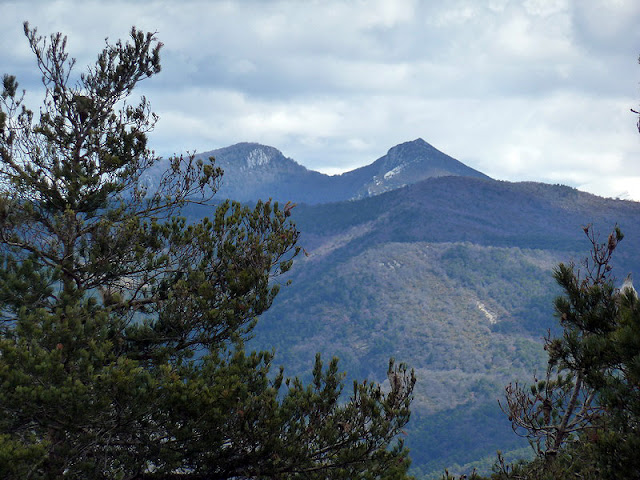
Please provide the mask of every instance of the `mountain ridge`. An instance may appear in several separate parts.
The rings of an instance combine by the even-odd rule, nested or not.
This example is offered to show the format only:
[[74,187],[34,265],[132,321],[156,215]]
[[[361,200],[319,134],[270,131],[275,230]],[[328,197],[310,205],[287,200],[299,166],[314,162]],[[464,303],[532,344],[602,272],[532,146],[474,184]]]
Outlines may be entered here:
[[402,143],[389,149],[387,153],[370,164],[338,175],[327,175],[307,168],[288,157],[274,147],[251,142],[244,142],[199,154],[195,157],[204,159],[213,157],[224,172],[218,194],[222,197],[230,198],[240,201],[255,201],[261,198],[272,198],[279,201],[290,201],[298,203],[317,204],[370,197],[429,178],[453,175],[461,175],[482,178],[490,178],[484,174],[467,166],[440,151],[422,139]]

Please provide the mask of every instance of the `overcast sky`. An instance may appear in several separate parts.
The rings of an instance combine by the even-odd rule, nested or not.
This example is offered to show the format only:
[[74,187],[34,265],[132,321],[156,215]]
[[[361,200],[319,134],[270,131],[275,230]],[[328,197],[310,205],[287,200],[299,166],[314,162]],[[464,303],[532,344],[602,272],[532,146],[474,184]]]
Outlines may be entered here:
[[203,152],[248,140],[273,146],[308,168],[334,174],[373,162],[394,145],[420,137],[446,153],[496,179],[515,181],[528,180],[565,184],[606,196],[626,195],[640,201],[640,138],[631,109],[640,106],[640,0],[597,0],[297,1],[71,1],[0,1],[0,73],[13,73],[37,101],[37,71],[21,27],[25,19],[43,35],[59,31],[67,35],[70,54],[78,59],[78,72],[94,60],[108,36],[111,42],[127,36],[132,25],[156,33],[163,45],[161,74],[143,83],[137,93],[146,95],[160,119],[150,144],[162,156],[188,151]]

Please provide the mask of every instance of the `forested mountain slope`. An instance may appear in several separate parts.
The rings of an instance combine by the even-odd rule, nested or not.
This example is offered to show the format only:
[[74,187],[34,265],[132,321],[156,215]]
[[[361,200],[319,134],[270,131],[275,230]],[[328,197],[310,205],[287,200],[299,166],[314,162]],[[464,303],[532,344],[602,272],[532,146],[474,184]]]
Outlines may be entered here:
[[293,217],[302,233],[301,243],[309,254],[294,267],[291,286],[283,288],[273,307],[261,318],[256,330],[255,345],[267,348],[276,346],[276,358],[291,374],[308,371],[316,352],[341,358],[341,366],[351,377],[381,380],[389,356],[415,367],[418,381],[408,437],[415,466],[422,472],[437,471],[454,462],[462,463],[522,445],[496,403],[508,382],[530,378],[533,372],[543,372],[546,364],[541,340],[549,328],[554,329],[552,299],[559,293],[550,274],[558,261],[580,261],[590,248],[581,227],[591,222],[605,237],[617,221],[626,235],[618,250],[616,275],[622,279],[628,271],[640,272],[640,203],[603,199],[568,187],[531,183],[512,183],[469,177],[440,177],[363,200],[295,208]]

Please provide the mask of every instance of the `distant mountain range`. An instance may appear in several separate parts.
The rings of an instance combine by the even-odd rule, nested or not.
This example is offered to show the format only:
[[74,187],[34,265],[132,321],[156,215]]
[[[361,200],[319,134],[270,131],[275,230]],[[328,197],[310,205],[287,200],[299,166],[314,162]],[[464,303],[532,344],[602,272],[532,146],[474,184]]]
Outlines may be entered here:
[[270,197],[280,201],[314,204],[358,199],[376,195],[430,178],[452,175],[485,178],[490,178],[439,151],[421,138],[392,147],[388,153],[371,164],[340,175],[331,176],[307,169],[292,159],[286,157],[275,148],[254,143],[243,143],[199,154],[200,158],[215,157],[217,165],[225,171],[218,196],[243,201],[253,201]]
[[[263,198],[297,202],[292,218],[302,233],[300,243],[310,255],[299,259],[288,277],[292,285],[282,289],[271,309],[259,320],[251,347],[277,350],[275,362],[284,364],[287,374],[308,375],[317,350],[326,358],[336,355],[350,378],[368,378],[383,382],[389,356],[415,367],[418,380],[412,416],[406,433],[417,479],[441,478],[445,466],[453,474],[491,466],[496,450],[511,451],[527,445],[513,433],[497,402],[509,381],[527,382],[546,368],[542,340],[548,329],[557,329],[552,301],[559,292],[553,281],[552,269],[559,261],[579,263],[590,249],[581,227],[591,223],[604,239],[616,222],[626,235],[616,254],[614,274],[622,280],[629,271],[640,277],[640,203],[602,198],[565,186],[497,181],[466,166],[420,139],[396,146],[372,164],[334,177],[310,171],[270,147],[245,142],[201,155],[214,157],[226,173],[219,196],[248,202]],[[202,210],[190,210],[193,218],[205,214]]]

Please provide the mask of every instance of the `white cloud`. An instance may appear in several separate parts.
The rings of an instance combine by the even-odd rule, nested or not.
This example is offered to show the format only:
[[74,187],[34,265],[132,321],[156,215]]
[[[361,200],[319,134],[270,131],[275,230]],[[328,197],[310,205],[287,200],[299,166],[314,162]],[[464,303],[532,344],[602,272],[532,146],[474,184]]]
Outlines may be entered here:
[[522,4],[528,14],[547,17],[547,16],[559,13],[564,11],[567,9],[569,2],[565,0],[527,0]]

